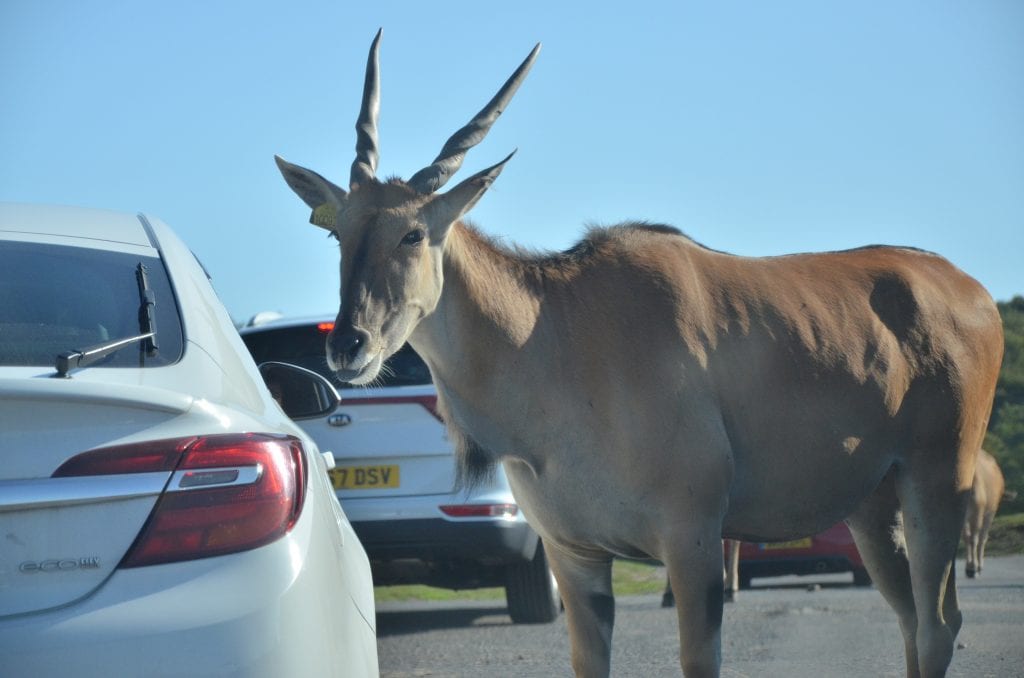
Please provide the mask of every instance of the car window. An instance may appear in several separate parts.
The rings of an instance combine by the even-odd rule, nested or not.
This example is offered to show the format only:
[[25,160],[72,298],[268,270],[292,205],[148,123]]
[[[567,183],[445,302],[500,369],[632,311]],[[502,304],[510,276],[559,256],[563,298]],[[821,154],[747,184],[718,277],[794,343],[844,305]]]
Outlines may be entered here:
[[[326,362],[325,343],[329,328],[321,329],[315,324],[294,327],[260,330],[245,333],[242,337],[257,364],[269,361],[285,362],[295,364],[317,372],[326,377],[338,388],[350,388],[349,383],[338,381]],[[431,383],[430,373],[426,365],[410,346],[406,345],[387,361],[374,385],[383,386],[421,385]]]
[[83,349],[114,340],[140,335],[140,293],[136,272],[140,263],[145,265],[150,286],[155,294],[155,323],[159,350],[156,356],[145,356],[143,342],[128,345],[93,365],[99,367],[151,367],[170,364],[180,360],[183,348],[181,323],[175,298],[162,261],[158,258],[97,249],[24,242],[0,241],[0,365],[19,366],[54,365],[57,354]]

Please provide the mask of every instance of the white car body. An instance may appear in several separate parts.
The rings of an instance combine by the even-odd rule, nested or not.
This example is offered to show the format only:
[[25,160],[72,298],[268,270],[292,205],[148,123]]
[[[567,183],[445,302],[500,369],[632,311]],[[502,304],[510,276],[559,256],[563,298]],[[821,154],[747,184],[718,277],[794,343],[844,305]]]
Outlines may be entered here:
[[[320,449],[275,403],[200,264],[167,225],[151,217],[77,208],[4,204],[0,206],[0,247],[56,246],[127,254],[167,269],[182,328],[180,357],[160,366],[90,366],[71,370],[67,378],[55,378],[54,363],[10,364],[3,335],[35,331],[30,322],[11,330],[3,308],[19,303],[13,291],[0,289],[0,663],[4,676],[374,676],[378,675],[372,583],[367,557],[334,495]],[[276,478],[292,479],[287,530],[264,545],[175,562],[176,541],[162,541],[172,562],[127,566],[145,541],[139,531],[158,528],[151,516],[181,496],[204,502],[177,470],[76,476],[73,458],[88,466],[101,457],[93,451],[113,447],[135,454],[150,442],[197,438],[209,447],[230,440],[240,449],[272,450],[267,458],[293,464],[270,471],[262,464],[193,472],[202,492],[225,494],[250,481],[255,489]],[[114,296],[110,289],[90,289],[87,279],[68,284],[54,308],[75,310],[82,299]],[[218,536],[214,524],[195,548],[213,551],[240,538],[234,532]],[[54,269],[28,273],[26,277],[60,275]],[[164,341],[158,321],[157,340],[173,349],[174,341]],[[16,294],[33,289],[31,279]],[[189,456],[202,445],[190,442]]]

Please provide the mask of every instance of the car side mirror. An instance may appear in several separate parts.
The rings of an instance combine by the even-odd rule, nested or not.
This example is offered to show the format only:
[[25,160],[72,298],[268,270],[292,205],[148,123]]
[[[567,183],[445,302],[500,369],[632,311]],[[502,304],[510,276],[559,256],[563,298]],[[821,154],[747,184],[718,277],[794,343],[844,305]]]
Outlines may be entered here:
[[272,395],[287,415],[296,420],[322,417],[332,412],[340,401],[340,396],[330,382],[320,374],[295,365],[279,362],[266,362],[259,365],[259,371]]

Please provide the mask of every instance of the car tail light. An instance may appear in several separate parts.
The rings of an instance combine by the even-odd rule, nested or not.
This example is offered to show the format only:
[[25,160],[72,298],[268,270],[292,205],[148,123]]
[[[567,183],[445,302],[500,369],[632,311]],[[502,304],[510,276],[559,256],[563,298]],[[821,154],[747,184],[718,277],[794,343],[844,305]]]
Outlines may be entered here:
[[174,470],[169,483],[139,535],[119,566],[127,568],[208,557],[251,549],[274,541],[288,532],[295,524],[303,507],[307,473],[303,449],[299,440],[292,437],[250,433],[216,435],[153,442],[99,449],[81,454],[62,465],[53,476],[73,476]]
[[512,519],[518,514],[518,508],[516,504],[468,504],[466,505],[442,505],[439,507],[442,512],[451,517],[459,518],[482,517]]
[[136,444],[116,446],[92,450],[78,455],[68,460],[53,473],[53,477],[65,477],[107,475],[168,471],[175,470],[182,455],[189,445],[196,441],[196,436],[180,439],[149,441]]

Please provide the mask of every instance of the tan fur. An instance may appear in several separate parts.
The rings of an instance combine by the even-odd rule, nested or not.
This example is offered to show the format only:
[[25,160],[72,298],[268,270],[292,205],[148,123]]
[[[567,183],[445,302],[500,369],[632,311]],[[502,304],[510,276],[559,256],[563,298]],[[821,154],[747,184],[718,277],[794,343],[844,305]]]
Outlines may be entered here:
[[[680,604],[683,666],[688,675],[716,675],[720,640],[713,587],[721,588],[720,536],[757,541],[785,540],[815,533],[849,515],[859,542],[885,540],[898,562],[868,565],[891,601],[946,597],[944,613],[936,619],[903,611],[904,629],[923,628],[907,640],[909,676],[944,671],[960,618],[948,578],[977,447],[984,432],[1001,355],[1001,328],[994,305],[981,287],[937,255],[909,249],[877,248],[761,259],[737,257],[709,250],[678,234],[628,226],[594,233],[572,253],[541,258],[502,248],[460,223],[447,234],[442,259],[444,283],[434,311],[417,323],[408,338],[430,365],[454,433],[470,441],[476,463],[501,461],[527,516],[545,539],[566,602],[578,675],[607,674],[606,569],[612,555],[657,557],[667,563]],[[856,518],[864,501],[902,503],[919,528],[907,535],[919,563],[897,554],[890,524],[878,530]],[[886,575],[886,569],[910,567],[905,575]]]
[[985,450],[981,450],[976,465],[972,489],[967,506],[967,512],[963,532],[963,538],[966,549],[966,574],[970,579],[981,573],[984,563],[984,555],[991,525],[1005,491],[1005,483],[1003,475],[994,457]]
[[[726,554],[723,575],[724,602],[734,602],[740,588],[739,579],[739,554],[741,541],[727,539],[722,542]],[[675,607],[674,595],[671,589],[671,583],[667,582],[662,601],[662,607]]]

